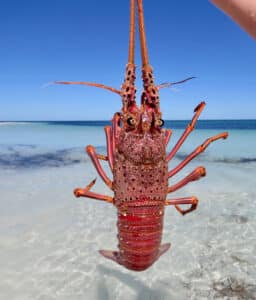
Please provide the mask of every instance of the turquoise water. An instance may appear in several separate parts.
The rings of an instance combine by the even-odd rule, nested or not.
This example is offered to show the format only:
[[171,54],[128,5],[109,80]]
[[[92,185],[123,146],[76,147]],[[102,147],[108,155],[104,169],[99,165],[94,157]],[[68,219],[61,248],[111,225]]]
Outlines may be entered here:
[[[56,165],[66,164],[77,163],[81,162],[81,159],[77,158],[77,152],[80,152],[87,144],[91,144],[105,152],[105,141],[104,126],[111,124],[106,121],[75,121],[71,122],[59,121],[52,121],[50,122],[0,122],[0,149],[1,153],[0,162],[0,167],[22,167],[26,168],[35,167],[35,159],[38,158],[38,168],[42,164],[47,167],[47,158],[51,165],[56,159]],[[213,161],[227,163],[252,163],[256,161],[256,120],[211,120],[207,121],[198,121],[196,128],[184,144],[177,156],[179,158],[183,158],[193,150],[197,146],[201,144],[205,139],[222,131],[229,131],[229,138],[224,142],[219,141],[210,146],[202,156],[201,160]],[[173,129],[173,134],[170,142],[168,145],[168,151],[173,146],[185,128],[189,121],[166,121],[166,127]],[[65,160],[66,155],[72,156],[73,153],[76,158],[72,161]]]
[[[72,192],[75,187],[87,185],[92,179],[98,176],[84,150],[85,146],[89,144],[96,146],[98,153],[106,153],[104,128],[107,122],[0,122],[0,266],[0,299],[163,299],[256,299],[255,271],[256,257],[256,192],[255,188],[256,146],[256,120],[236,120],[216,121],[199,121],[197,126],[169,165],[170,169],[174,167],[207,138],[222,131],[229,131],[228,140],[219,140],[209,146],[204,153],[194,160],[170,181],[170,185],[181,179],[199,165],[206,166],[207,176],[199,181],[189,184],[169,198],[196,195],[199,199],[199,206],[196,211],[184,217],[180,216],[173,207],[166,208],[163,242],[172,242],[171,250],[162,257],[147,271],[140,273],[130,272],[100,256],[96,250],[103,249],[116,249],[116,210],[112,205],[89,199],[75,199]],[[165,126],[173,129],[173,134],[168,146],[168,151],[172,148],[189,121],[167,121]],[[94,190],[104,194],[112,195],[110,190],[98,179]],[[107,163],[102,163],[107,173],[111,177]]]

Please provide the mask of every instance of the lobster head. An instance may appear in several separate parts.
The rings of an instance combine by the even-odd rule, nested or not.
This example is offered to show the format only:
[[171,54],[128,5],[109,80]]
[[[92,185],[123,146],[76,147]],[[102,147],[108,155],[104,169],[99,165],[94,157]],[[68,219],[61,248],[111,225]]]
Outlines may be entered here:
[[137,105],[135,100],[136,90],[134,86],[135,76],[135,66],[131,64],[128,64],[126,70],[126,75],[124,84],[122,86],[122,99],[123,105],[121,115],[121,121],[122,125],[119,131],[117,142],[117,150],[128,160],[138,165],[143,164],[155,164],[165,157],[165,136],[164,131],[160,128],[165,124],[161,117],[162,115],[159,106],[159,100],[158,89],[154,85],[152,71],[152,67],[148,68],[148,72],[143,71],[142,75],[143,77],[144,88],[141,97],[141,102],[140,106]]
[[143,90],[141,96],[141,103],[137,106],[136,99],[136,90],[135,85],[136,73],[135,75],[136,68],[134,62],[135,20],[135,0],[131,0],[130,38],[129,43],[129,48],[128,63],[126,66],[125,80],[121,88],[122,107],[121,114],[121,121],[122,125],[119,131],[117,146],[119,151],[129,160],[139,164],[150,164],[155,163],[165,156],[164,132],[161,128],[164,124],[159,104],[159,88],[154,84],[153,69],[149,63],[146,42],[142,2],[141,0],[137,0],[141,49],[142,65],[142,72]]
[[119,131],[117,142],[117,148],[119,152],[123,154],[126,159],[138,165],[143,164],[155,164],[165,157],[165,136],[164,132],[161,128],[165,122],[161,118],[161,113],[151,102],[150,106],[145,95],[145,91],[143,91],[142,96],[143,102],[139,108],[135,102],[122,110],[121,119],[122,126]]
[[131,109],[133,110],[128,110],[124,112],[122,112],[121,116],[122,126],[122,130],[126,131],[128,133],[145,134],[149,134],[153,135],[161,132],[161,128],[164,124],[164,122],[161,117],[163,117],[162,116],[161,112],[157,111],[153,108],[150,106],[142,105],[139,107],[135,106]]

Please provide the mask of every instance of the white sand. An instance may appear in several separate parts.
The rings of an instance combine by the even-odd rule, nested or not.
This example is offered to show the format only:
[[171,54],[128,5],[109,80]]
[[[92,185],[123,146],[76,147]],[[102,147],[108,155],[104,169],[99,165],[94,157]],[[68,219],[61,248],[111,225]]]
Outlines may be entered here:
[[[245,164],[241,165],[216,163],[207,163],[208,176],[199,182],[192,183],[175,195],[180,196],[197,195],[200,201],[198,210],[184,217],[178,214],[173,207],[166,208],[163,242],[172,242],[171,249],[148,270],[140,273],[131,272],[99,255],[98,249],[116,249],[116,208],[109,204],[85,198],[75,199],[72,194],[73,188],[84,186],[97,175],[90,162],[85,162],[77,165],[16,171],[8,169],[1,170],[0,177],[1,200],[0,239],[0,299],[22,300],[81,299],[142,299],[256,299],[256,256],[256,218],[255,164]],[[105,193],[110,193],[99,178],[95,190]],[[199,162],[192,164],[187,170],[191,171]]]

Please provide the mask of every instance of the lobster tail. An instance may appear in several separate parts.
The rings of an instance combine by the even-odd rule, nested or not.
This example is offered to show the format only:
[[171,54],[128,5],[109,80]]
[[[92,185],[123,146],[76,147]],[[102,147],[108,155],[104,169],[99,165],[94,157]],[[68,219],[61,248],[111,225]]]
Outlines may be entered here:
[[151,206],[141,204],[135,201],[136,202],[129,203],[125,208],[125,214],[122,210],[122,205],[119,207],[118,220],[117,224],[118,228],[119,251],[102,250],[98,251],[106,258],[114,261],[119,264],[124,266],[128,269],[136,271],[142,271],[147,269],[162,255],[171,247],[169,243],[161,245],[163,226],[163,217],[164,213],[159,214],[159,211],[163,212],[163,202],[151,201]]

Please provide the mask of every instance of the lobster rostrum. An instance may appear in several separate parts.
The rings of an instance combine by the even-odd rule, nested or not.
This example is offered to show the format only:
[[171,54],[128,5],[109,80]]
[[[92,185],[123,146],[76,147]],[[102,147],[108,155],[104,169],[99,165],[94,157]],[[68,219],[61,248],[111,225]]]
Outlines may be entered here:
[[[199,179],[206,174],[204,167],[198,167],[183,179],[173,185],[168,186],[168,179],[174,176],[194,158],[204,151],[209,144],[221,138],[226,138],[229,134],[225,132],[209,138],[204,143],[198,147],[173,169],[168,170],[168,162],[173,158],[195,126],[197,120],[206,103],[202,102],[195,108],[192,120],[170,153],[166,154],[166,148],[172,133],[170,129],[163,129],[164,123],[160,109],[159,90],[167,86],[184,82],[193,77],[178,82],[155,85],[152,68],[149,62],[147,51],[142,0],[137,0],[138,18],[141,48],[143,88],[140,107],[136,104],[135,71],[134,56],[135,34],[135,0],[130,0],[130,26],[128,62],[126,66],[125,79],[120,90],[101,84],[89,82],[68,82],[58,81],[59,84],[79,84],[100,87],[118,94],[122,97],[122,107],[121,112],[115,113],[111,125],[105,127],[107,150],[107,156],[96,153],[95,148],[90,145],[86,147],[86,151],[90,157],[98,173],[105,183],[114,193],[113,197],[93,192],[91,188],[95,183],[96,179],[84,188],[78,188],[73,191],[76,197],[86,197],[109,202],[116,206],[118,218],[117,224],[118,230],[118,251],[100,250],[99,252],[104,256],[131,270],[140,271],[147,269],[164,253],[170,248],[170,244],[161,244],[165,206],[172,205],[183,215],[193,211],[197,208],[198,200],[195,196],[190,197],[171,199],[167,199],[167,195],[183,187],[188,183]],[[100,164],[100,160],[106,160],[113,173],[113,181],[108,177]],[[186,204],[191,205],[186,210],[181,207]]]

